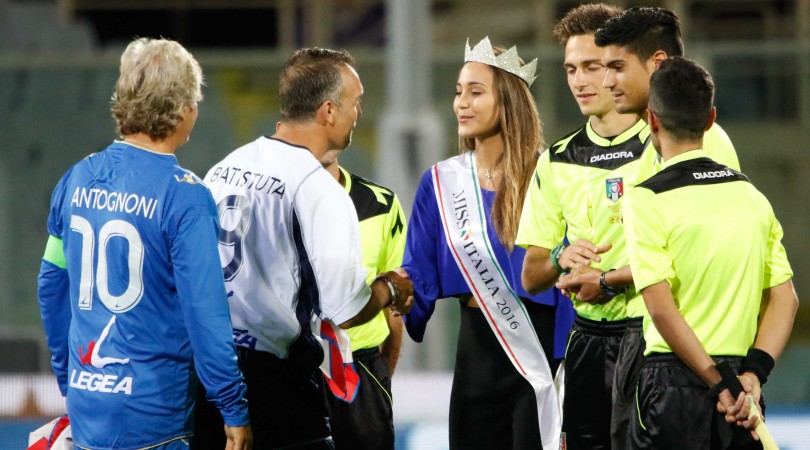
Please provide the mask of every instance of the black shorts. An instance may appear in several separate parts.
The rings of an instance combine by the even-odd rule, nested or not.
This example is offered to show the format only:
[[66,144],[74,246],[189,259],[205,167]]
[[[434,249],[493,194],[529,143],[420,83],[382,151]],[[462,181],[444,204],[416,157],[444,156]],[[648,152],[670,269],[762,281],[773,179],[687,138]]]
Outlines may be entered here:
[[[320,385],[323,381],[323,375],[319,368],[307,369],[266,352],[236,347],[239,367],[244,376],[247,387],[248,406],[255,449],[293,448],[297,450],[329,450],[334,448],[329,429],[327,414]],[[198,401],[195,410],[195,437],[193,443],[193,450],[223,450],[225,441],[222,418],[214,406],[206,401]]]
[[[738,450],[761,449],[762,445],[751,437],[750,431],[734,424],[727,423],[722,415],[716,411],[716,401],[707,397],[708,387],[697,375],[676,356],[671,354],[654,354],[647,357],[643,363],[638,386],[637,420],[632,421],[631,430],[633,441],[633,448],[644,449],[679,449]],[[742,359],[741,357],[712,357],[717,362],[727,360],[736,372]]]
[[630,424],[637,416],[635,394],[638,378],[644,358],[645,342],[643,334],[643,322],[642,317],[627,319],[626,329],[623,335],[619,350],[615,369],[612,396],[613,406],[611,420],[611,434],[612,446],[613,450],[632,449],[630,430]]
[[[481,310],[461,305],[461,319],[450,405],[449,424],[451,450],[485,449],[522,450],[534,450],[540,447],[540,434],[536,398],[532,386],[515,368],[498,341]],[[553,375],[560,361],[553,359],[553,350],[555,307],[524,301],[524,305],[531,319]]]
[[614,373],[621,343],[626,328],[627,320],[611,321],[593,321],[577,315],[571,333],[565,359],[565,391],[563,407],[562,437],[568,450],[611,450],[611,422]]
[[354,364],[360,380],[360,385],[353,403],[348,403],[332,394],[326,383],[321,383],[329,416],[332,435],[336,450],[394,450],[394,434],[391,389],[391,377],[387,357],[375,347],[352,352]]

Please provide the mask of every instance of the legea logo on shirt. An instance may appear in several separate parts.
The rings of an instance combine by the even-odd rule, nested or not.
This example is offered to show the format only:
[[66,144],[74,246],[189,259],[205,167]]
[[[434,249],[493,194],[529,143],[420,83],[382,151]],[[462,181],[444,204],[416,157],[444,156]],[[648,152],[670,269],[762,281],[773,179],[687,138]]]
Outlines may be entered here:
[[[120,377],[116,375],[95,373],[82,370],[78,371],[74,369],[71,374],[70,383],[71,388],[103,393],[117,393],[122,392],[126,395],[131,395],[133,377]],[[90,342],[87,347],[87,353],[84,353],[82,346],[79,346],[80,363],[84,366],[91,366],[97,369],[102,369],[111,364],[129,364],[129,358],[119,358],[101,355],[101,348],[116,320],[116,316],[114,314],[103,330],[98,340]]]

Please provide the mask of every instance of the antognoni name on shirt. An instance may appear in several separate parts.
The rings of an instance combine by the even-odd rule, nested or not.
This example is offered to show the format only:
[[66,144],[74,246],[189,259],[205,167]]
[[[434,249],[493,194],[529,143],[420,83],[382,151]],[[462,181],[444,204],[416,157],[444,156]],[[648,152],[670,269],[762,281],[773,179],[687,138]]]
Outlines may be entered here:
[[136,194],[121,192],[111,192],[103,189],[93,188],[77,187],[71,199],[71,207],[102,210],[106,210],[112,212],[122,212],[139,215],[149,219],[153,218],[158,202],[156,198],[149,198]]

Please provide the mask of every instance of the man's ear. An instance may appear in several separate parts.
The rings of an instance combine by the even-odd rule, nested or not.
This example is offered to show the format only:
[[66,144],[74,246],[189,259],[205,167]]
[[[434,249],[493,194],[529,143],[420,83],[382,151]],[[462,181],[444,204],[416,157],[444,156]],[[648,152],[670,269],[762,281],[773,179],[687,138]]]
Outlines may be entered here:
[[652,109],[648,107],[647,112],[648,124],[652,133],[658,133],[660,126],[660,122]]
[[658,50],[650,57],[650,61],[652,64],[653,71],[658,69],[661,63],[669,57],[666,52],[662,50]]
[[330,125],[334,123],[334,116],[336,105],[330,100],[325,100],[320,106],[316,112],[315,118],[317,123],[324,125]]
[[716,117],[716,109],[713,105],[706,125],[704,129],[704,131],[708,131],[713,125],[715,121]]
[[193,110],[193,108],[187,105],[182,108],[180,116],[181,122],[186,120],[186,117],[191,114],[192,114]]

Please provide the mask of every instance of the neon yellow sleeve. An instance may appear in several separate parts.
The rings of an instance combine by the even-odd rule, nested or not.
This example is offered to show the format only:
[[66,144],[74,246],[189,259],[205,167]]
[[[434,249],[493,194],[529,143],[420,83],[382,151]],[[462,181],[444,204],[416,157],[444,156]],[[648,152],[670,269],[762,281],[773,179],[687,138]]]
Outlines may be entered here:
[[643,152],[638,167],[638,171],[637,180],[639,184],[661,171],[662,161],[660,156],[657,152],[651,139]]
[[550,153],[550,149],[544,152],[539,159],[536,170],[527,192],[522,211],[515,245],[525,248],[529,246],[533,246],[552,249],[563,242],[565,227],[560,200],[554,185],[551,169]]
[[732,169],[739,171],[740,167],[739,161],[734,146],[726,132],[716,123],[705,132],[703,142],[703,148],[706,150],[709,157],[719,163],[727,166]]
[[394,194],[392,207],[386,218],[387,220],[384,229],[386,234],[384,242],[384,246],[381,250],[381,264],[379,272],[388,271],[401,267],[405,249],[407,221],[397,196]]
[[793,275],[791,267],[788,261],[785,249],[782,243],[783,231],[780,223],[772,213],[771,216],[771,225],[765,264],[764,282],[763,287],[768,288],[777,286],[789,280]]

